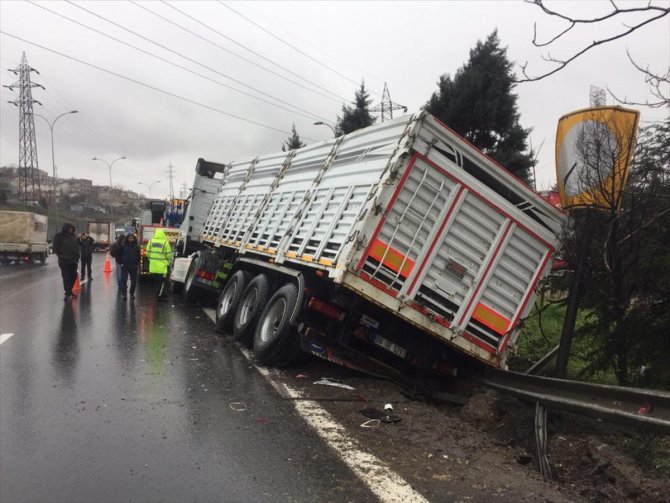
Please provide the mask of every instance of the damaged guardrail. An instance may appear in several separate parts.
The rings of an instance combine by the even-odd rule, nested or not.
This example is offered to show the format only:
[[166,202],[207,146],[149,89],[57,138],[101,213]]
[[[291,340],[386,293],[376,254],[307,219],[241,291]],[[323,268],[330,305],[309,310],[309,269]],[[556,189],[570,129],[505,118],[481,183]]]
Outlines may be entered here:
[[546,454],[546,408],[559,409],[607,421],[644,429],[663,434],[670,434],[670,393],[663,391],[605,385],[537,376],[505,371],[495,371],[490,379],[484,381],[488,386],[502,392],[536,404],[535,430],[539,469],[545,479],[551,479],[551,473]]

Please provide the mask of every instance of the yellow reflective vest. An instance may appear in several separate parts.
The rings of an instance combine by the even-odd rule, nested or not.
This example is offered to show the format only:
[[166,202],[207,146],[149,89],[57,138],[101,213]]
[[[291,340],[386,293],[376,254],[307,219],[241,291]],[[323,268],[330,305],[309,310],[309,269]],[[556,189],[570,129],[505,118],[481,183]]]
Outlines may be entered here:
[[170,245],[165,236],[163,229],[158,228],[155,232],[153,237],[148,243],[146,247],[146,255],[149,261],[149,273],[166,275],[172,256],[172,251]]

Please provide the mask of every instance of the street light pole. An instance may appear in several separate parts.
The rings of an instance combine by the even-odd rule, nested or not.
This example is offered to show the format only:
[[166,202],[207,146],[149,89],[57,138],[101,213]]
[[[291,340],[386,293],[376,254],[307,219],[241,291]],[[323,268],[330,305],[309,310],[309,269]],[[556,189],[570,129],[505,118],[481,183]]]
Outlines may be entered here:
[[[109,170],[109,178],[110,196],[111,198],[112,186],[112,168],[113,164],[119,160],[126,159],[125,155],[115,159],[110,163],[103,159],[97,157],[93,157],[92,160],[104,162],[108,166]],[[110,216],[113,220],[113,206],[110,201]]]
[[320,121],[318,121],[313,124],[315,125],[323,125],[328,127],[332,130],[334,137],[338,137],[336,129],[331,125],[327,123]]
[[112,188],[112,168],[113,164],[119,160],[126,159],[126,156],[122,156],[115,159],[110,163],[103,159],[102,158],[94,157],[91,159],[94,160],[103,162],[108,166],[109,170],[109,181],[110,191]]
[[153,185],[157,183],[160,183],[160,180],[158,180],[153,182],[150,184],[149,184],[142,182],[138,182],[138,184],[147,186],[149,190],[149,199],[151,199],[151,193]]
[[46,121],[50,128],[52,153],[52,165],[53,187],[54,209],[54,228],[56,233],[58,230],[58,214],[57,191],[57,184],[55,162],[54,133],[54,127],[58,119],[66,115],[79,113],[77,110],[72,110],[59,115],[51,122],[43,116],[39,114],[33,114],[36,116],[41,118]]

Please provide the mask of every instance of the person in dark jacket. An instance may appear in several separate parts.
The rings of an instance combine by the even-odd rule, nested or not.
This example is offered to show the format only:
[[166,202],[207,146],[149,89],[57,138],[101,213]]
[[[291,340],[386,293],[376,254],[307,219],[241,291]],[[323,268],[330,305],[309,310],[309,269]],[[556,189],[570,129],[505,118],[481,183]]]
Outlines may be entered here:
[[116,276],[119,292],[121,292],[122,282],[122,261],[121,257],[122,249],[126,237],[125,234],[119,234],[116,241],[111,245],[110,250],[110,255],[115,259],[116,265]]
[[121,284],[121,291],[123,299],[127,298],[126,291],[128,278],[130,277],[130,294],[131,298],[135,298],[135,292],[138,275],[140,260],[140,249],[137,242],[136,236],[132,234],[127,235],[124,243],[121,248],[122,279]]
[[76,279],[77,271],[77,266],[80,255],[80,249],[78,241],[75,235],[75,227],[69,223],[65,223],[62,228],[61,232],[55,235],[53,243],[53,250],[58,258],[58,263],[61,271],[65,296],[63,300],[68,301],[77,296],[72,291]]
[[91,269],[92,257],[94,246],[94,239],[85,233],[81,233],[78,242],[79,242],[81,266],[80,279],[83,281],[86,277],[86,272],[88,272],[89,281],[92,281],[92,273]]

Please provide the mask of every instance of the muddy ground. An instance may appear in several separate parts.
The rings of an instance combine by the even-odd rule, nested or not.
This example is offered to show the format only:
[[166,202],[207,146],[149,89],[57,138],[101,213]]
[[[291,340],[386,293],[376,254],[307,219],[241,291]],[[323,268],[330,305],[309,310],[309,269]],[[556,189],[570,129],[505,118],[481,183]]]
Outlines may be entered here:
[[[375,455],[432,502],[473,501],[528,502],[532,501],[553,502],[670,502],[670,438],[605,423],[567,413],[550,410],[548,416],[548,455],[553,476],[551,481],[544,481],[537,468],[533,425],[534,406],[496,393],[476,383],[468,387],[467,404],[430,401],[411,397],[403,388],[384,380],[374,378],[316,360],[310,360],[280,372],[278,379],[301,391],[331,413],[338,422],[346,427],[361,448]],[[367,407],[382,410],[387,402],[401,421],[361,427],[368,419],[358,411]],[[313,383],[323,377],[328,377],[356,388],[351,390]]]

